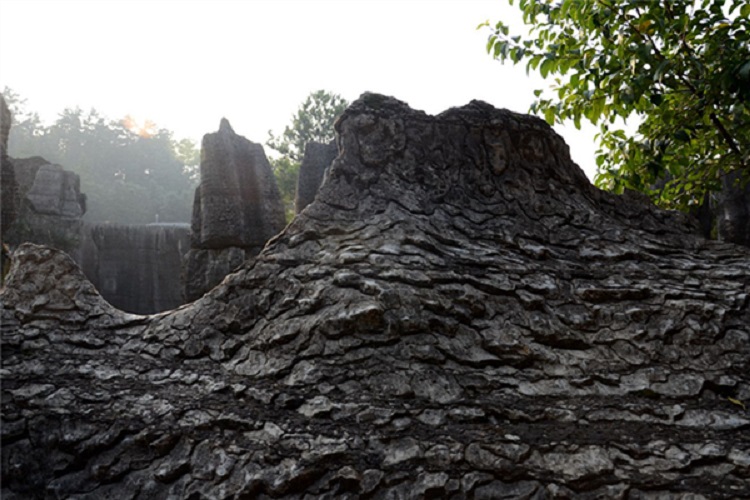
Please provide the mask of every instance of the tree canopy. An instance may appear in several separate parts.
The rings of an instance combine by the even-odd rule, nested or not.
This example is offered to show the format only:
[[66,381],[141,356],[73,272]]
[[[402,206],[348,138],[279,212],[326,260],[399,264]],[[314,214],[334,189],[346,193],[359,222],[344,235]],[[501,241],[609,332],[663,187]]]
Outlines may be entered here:
[[177,140],[169,130],[161,128],[150,122],[139,124],[129,116],[119,120],[109,120],[94,109],[87,112],[79,108],[69,108],[62,111],[52,125],[44,126],[36,113],[25,110],[25,101],[7,87],[3,93],[13,113],[13,126],[10,133],[9,144],[10,155],[14,157],[40,156],[78,174],[81,179],[81,191],[87,195],[86,220],[119,223],[186,222],[191,221],[193,191],[197,183],[199,151],[194,143],[187,139]]
[[[490,30],[486,51],[498,60],[527,63],[527,71],[536,70],[545,78],[555,76],[551,89],[538,90],[530,111],[542,114],[550,124],[571,120],[578,128],[583,118],[599,126],[596,185],[619,192],[626,188],[643,191],[664,208],[686,208],[701,204],[708,192],[721,189],[728,179],[747,182],[750,177],[750,4],[742,0],[601,0],[583,1],[519,0],[524,22],[531,26],[528,37],[512,34],[503,22],[481,24]],[[630,117],[640,121],[636,135],[628,135],[621,124]]]
[[292,117],[290,125],[286,126],[282,134],[276,137],[269,129],[269,138],[266,145],[279,152],[282,156],[270,159],[286,211],[288,221],[294,214],[294,202],[299,170],[306,146],[310,142],[328,143],[336,137],[333,126],[335,119],[342,114],[349,104],[346,100],[337,94],[322,90],[318,90],[309,94]]

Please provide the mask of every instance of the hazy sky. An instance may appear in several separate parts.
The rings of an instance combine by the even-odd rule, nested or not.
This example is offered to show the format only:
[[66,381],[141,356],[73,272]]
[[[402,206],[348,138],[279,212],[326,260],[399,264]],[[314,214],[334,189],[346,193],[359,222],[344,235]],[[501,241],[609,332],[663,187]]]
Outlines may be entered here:
[[[522,29],[519,11],[505,0],[278,0],[272,1],[250,0],[78,0],[0,0],[0,89],[7,85],[28,100],[27,106],[49,122],[66,107],[94,108],[113,120],[131,114],[140,120],[149,119],[181,136],[199,141],[203,134],[217,130],[221,116],[228,118],[236,132],[255,142],[265,143],[269,128],[280,133],[309,92],[324,88],[353,101],[365,90],[391,95],[431,114],[478,99],[519,112],[527,112],[534,90],[550,83],[537,77],[527,77],[523,66],[502,65],[485,54],[486,31],[476,31],[478,23],[502,19]],[[571,147],[573,158],[592,177],[594,170],[593,128],[580,132],[571,127],[559,130]]]

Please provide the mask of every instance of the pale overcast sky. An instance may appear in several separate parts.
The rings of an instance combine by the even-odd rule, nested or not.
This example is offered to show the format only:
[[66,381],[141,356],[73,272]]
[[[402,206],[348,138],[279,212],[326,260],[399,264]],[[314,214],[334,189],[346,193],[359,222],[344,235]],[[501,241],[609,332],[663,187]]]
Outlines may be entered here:
[[[519,112],[527,112],[534,90],[550,83],[534,76],[527,77],[523,66],[502,65],[485,54],[486,31],[476,31],[478,23],[502,19],[522,29],[519,11],[505,0],[280,0],[272,1],[250,0],[0,0],[0,89],[8,86],[28,100],[27,106],[49,122],[66,107],[94,108],[113,120],[129,114],[174,131],[177,137],[189,137],[199,142],[203,134],[217,130],[221,116],[228,118],[236,132],[255,142],[266,143],[268,129],[280,132],[309,92],[320,89],[336,92],[352,102],[365,90],[391,95],[431,114],[478,99]],[[593,127],[580,132],[571,127],[559,130],[571,147],[573,158],[592,177],[594,169]]]

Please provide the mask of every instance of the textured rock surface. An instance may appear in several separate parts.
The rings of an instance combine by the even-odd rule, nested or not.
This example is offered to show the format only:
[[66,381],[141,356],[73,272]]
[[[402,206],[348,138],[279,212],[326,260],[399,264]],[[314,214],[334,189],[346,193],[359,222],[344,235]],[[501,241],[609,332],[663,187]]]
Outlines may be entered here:
[[192,302],[217,285],[229,274],[235,270],[249,258],[254,256],[259,252],[236,247],[229,247],[221,249],[190,249],[186,255],[183,266],[184,285],[183,302]]
[[3,95],[0,93],[0,147],[7,153],[8,140],[12,121],[12,115]]
[[78,249],[81,242],[83,223],[81,219],[86,210],[86,197],[80,191],[80,180],[78,175],[40,157],[33,157],[24,159],[12,159],[18,186],[18,216],[8,235],[8,240],[14,245],[26,242],[48,245],[68,252],[78,259]]
[[750,183],[743,187],[736,183],[739,175],[732,175],[725,178],[723,191],[717,194],[715,204],[714,215],[717,227],[718,239],[750,247]]
[[296,192],[295,205],[295,212],[298,214],[308,205],[313,201],[324,179],[325,173],[338,154],[338,148],[335,141],[328,144],[324,144],[316,142],[311,142],[306,145],[302,162],[300,167]]
[[38,214],[53,215],[70,218],[79,218],[85,213],[85,198],[80,191],[80,179],[78,175],[70,171],[65,170],[59,165],[47,164],[41,166],[38,170],[30,190],[26,193],[26,197],[33,211]]
[[107,301],[119,309],[132,313],[147,314],[173,309],[182,304],[182,261],[190,246],[190,227],[186,224],[153,224],[149,225],[98,225],[86,226],[80,253],[80,261],[83,272]]
[[[8,138],[11,125],[12,116],[3,96],[0,93],[0,203],[0,233],[5,233],[16,218],[18,209],[18,188],[13,165],[8,156]],[[4,241],[4,237],[0,236],[0,241]]]
[[567,146],[541,120],[494,109],[478,101],[431,118],[392,99],[367,93],[347,110],[337,124],[341,149],[317,198],[262,253],[197,302],[162,315],[133,318],[110,309],[62,254],[23,246],[3,295],[2,498],[83,496],[90,498],[439,497],[472,498],[743,498],[750,496],[750,414],[738,403],[750,401],[750,250],[700,239],[682,216],[657,210],[634,196],[617,197],[595,190],[570,160]]
[[222,118],[219,132],[205,135],[202,142],[202,156],[200,168],[201,182],[196,191],[193,216],[193,248],[224,248],[232,246],[246,248],[262,248],[266,241],[283,229],[285,222],[283,206],[270,165],[261,146],[235,134],[227,120]]
[[38,171],[42,166],[51,164],[50,162],[42,157],[38,156],[26,158],[13,158],[13,164],[15,168],[15,174],[18,184],[20,193],[24,198],[32,187]]
[[211,289],[248,257],[256,255],[270,238],[282,230],[285,224],[284,207],[271,168],[261,145],[252,142],[234,133],[227,119],[222,119],[218,132],[205,135],[202,143],[201,182],[195,193],[193,213],[191,248],[184,259],[184,300],[189,301],[195,300]]

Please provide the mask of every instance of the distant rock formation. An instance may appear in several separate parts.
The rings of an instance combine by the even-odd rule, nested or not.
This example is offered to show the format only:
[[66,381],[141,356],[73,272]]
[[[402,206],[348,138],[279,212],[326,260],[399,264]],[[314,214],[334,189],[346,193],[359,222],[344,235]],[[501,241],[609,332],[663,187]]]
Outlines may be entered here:
[[15,175],[19,191],[19,196],[24,197],[31,190],[38,172],[41,167],[46,165],[50,165],[49,161],[39,156],[33,156],[35,157],[21,158],[16,158],[12,160],[15,168]]
[[80,192],[80,179],[78,175],[40,157],[34,157],[25,159],[12,159],[18,190],[19,208],[16,220],[7,237],[15,245],[26,242],[48,245],[66,251],[77,259],[77,252],[81,240],[83,223],[81,218],[86,210],[86,196]]
[[8,142],[12,121],[12,115],[3,95],[0,92],[0,147],[3,152],[7,153]]
[[717,230],[717,236],[719,240],[735,243],[750,247],[750,183],[743,187],[739,182],[740,177],[737,173],[724,178],[722,191],[716,194],[711,204],[711,210]]
[[0,231],[3,235],[0,240],[4,242],[6,238],[5,235],[17,217],[18,207],[18,188],[13,165],[8,155],[8,139],[11,126],[12,116],[3,96],[0,93],[0,203],[1,207],[0,214]]
[[66,171],[59,165],[47,164],[41,166],[37,171],[34,182],[30,189],[25,195],[30,204],[31,209],[37,214],[52,215],[68,218],[81,218],[86,210],[86,198],[80,191],[80,179],[78,175],[70,171]]
[[254,143],[235,133],[226,119],[222,119],[218,132],[205,135],[202,142],[200,173],[201,184],[196,188],[192,228],[192,244],[193,248],[212,249],[235,247],[260,250],[270,238],[284,228],[284,213],[280,195],[270,165],[260,144]]
[[80,259],[83,272],[107,301],[119,309],[132,313],[149,314],[174,309],[183,304],[182,274],[181,263],[190,246],[190,229],[188,224],[151,224],[147,225],[85,225]]
[[20,248],[2,295],[2,498],[531,498],[750,498],[750,281],[750,249],[697,237],[695,222],[680,214],[662,211],[632,195],[618,196],[595,189],[569,157],[569,149],[544,121],[475,102],[431,117],[389,97],[365,93],[336,122],[341,150],[315,200],[252,260],[195,303],[161,315],[134,318],[108,307],[65,255],[29,244]]
[[338,147],[335,141],[330,142],[332,143],[326,144],[315,142],[311,142],[306,145],[302,162],[300,166],[296,192],[295,205],[295,213],[299,214],[303,209],[313,201],[324,178],[325,173],[338,154]]
[[285,221],[283,204],[270,165],[260,144],[254,143],[235,133],[226,119],[222,119],[218,132],[205,135],[203,139],[200,170],[201,184],[196,188],[193,211],[191,248],[185,260],[185,297],[187,301],[195,300],[219,283],[223,278],[247,258],[257,254],[271,237],[283,229]]

